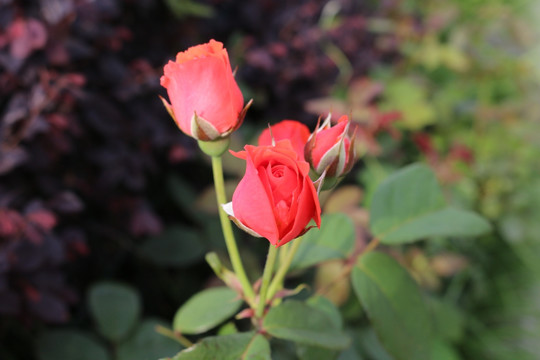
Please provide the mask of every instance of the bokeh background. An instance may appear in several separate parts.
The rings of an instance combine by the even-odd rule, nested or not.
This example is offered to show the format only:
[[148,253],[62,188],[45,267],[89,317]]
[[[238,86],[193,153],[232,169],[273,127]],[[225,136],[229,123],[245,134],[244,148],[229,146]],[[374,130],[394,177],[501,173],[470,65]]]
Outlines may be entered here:
[[[168,328],[176,309],[198,290],[219,283],[203,259],[210,249],[226,257],[212,190],[210,166],[193,141],[177,129],[157,97],[167,95],[158,83],[165,63],[180,51],[213,38],[225,43],[246,101],[255,100],[241,129],[232,137],[235,150],[252,141],[266,125],[284,119],[298,119],[313,128],[320,114],[351,114],[356,131],[359,162],[337,190],[325,196],[325,212],[347,212],[362,233],[366,223],[365,205],[376,185],[395,169],[418,160],[429,164],[436,172],[450,202],[477,211],[492,221],[494,232],[477,240],[445,239],[405,246],[393,255],[409,269],[426,293],[437,295],[438,327],[445,339],[440,359],[540,359],[540,250],[540,51],[539,4],[533,0],[384,0],[276,1],[266,0],[0,0],[0,360],[94,359],[149,360],[173,355],[182,347],[154,330],[157,324]],[[389,360],[345,283],[333,292],[330,299],[339,305],[355,341],[355,359]],[[259,277],[267,244],[238,233],[240,247],[253,280]],[[293,283],[310,282],[322,287],[340,267],[331,262],[293,279]],[[243,164],[228,156],[224,159],[230,191],[243,174]],[[287,344],[276,344],[275,359],[296,359]],[[107,326],[96,319],[115,312]],[[122,317],[122,308],[130,308],[132,316]]]

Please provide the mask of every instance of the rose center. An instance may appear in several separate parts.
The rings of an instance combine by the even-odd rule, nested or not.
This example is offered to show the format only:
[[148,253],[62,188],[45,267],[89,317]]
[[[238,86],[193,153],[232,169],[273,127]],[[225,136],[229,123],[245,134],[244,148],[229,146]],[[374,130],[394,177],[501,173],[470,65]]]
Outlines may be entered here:
[[297,186],[298,178],[296,172],[285,165],[281,164],[275,164],[269,163],[267,166],[266,171],[268,182],[273,195],[274,204],[278,204],[282,199],[286,204],[290,205],[292,196]]
[[279,178],[283,177],[285,175],[284,172],[285,172],[283,164],[279,166],[273,167],[271,171],[273,176]]

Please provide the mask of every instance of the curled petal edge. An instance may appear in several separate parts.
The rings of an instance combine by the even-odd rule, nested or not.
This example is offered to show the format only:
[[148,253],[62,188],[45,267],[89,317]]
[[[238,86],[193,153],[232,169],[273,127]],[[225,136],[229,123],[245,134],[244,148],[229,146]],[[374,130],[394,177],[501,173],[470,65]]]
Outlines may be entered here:
[[238,227],[251,235],[255,237],[264,237],[259,234],[239,221],[234,215],[233,206],[232,207],[232,202],[228,202],[230,203],[222,204],[222,208],[229,217]]

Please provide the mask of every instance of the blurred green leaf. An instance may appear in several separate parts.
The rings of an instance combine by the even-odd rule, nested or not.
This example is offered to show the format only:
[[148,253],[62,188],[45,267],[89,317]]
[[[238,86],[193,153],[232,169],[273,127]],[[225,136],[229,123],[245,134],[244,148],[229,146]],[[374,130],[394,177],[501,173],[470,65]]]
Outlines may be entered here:
[[296,354],[299,360],[336,360],[340,353],[338,350],[329,349],[313,346],[298,345],[297,347]]
[[358,181],[361,185],[364,190],[364,201],[363,203],[365,207],[369,208],[374,194],[379,185],[391,174],[395,171],[395,168],[387,164],[379,162],[373,159],[365,159],[365,167],[363,171],[359,172],[357,177]]
[[140,255],[158,265],[165,266],[184,266],[192,264],[202,259],[205,253],[205,247],[202,240],[202,235],[195,229],[178,225],[174,225],[169,227],[159,235],[147,239],[138,248]]
[[[343,321],[338,308],[329,300],[325,297],[321,296],[316,296],[308,299],[305,303],[316,308],[324,312],[329,317],[336,329],[342,329]],[[297,344],[297,356],[302,360],[328,360],[335,359],[339,356],[340,352],[335,350],[322,348],[315,346],[308,346]]]
[[437,37],[433,35],[426,35],[423,38],[421,43],[413,47],[410,55],[414,60],[428,69],[433,70],[442,65],[443,65],[457,72],[464,72],[468,70],[470,66],[470,62],[467,56],[457,44],[450,44],[441,43]]
[[293,342],[279,339],[277,338],[271,338],[271,350],[273,359],[290,360],[297,360],[297,344]]
[[475,237],[489,232],[491,228],[490,224],[483,218],[475,213],[464,210],[452,208],[447,208],[428,214],[422,214],[416,218],[408,219],[401,226],[391,229],[381,236],[381,242],[389,244],[405,243],[428,237],[437,236],[446,236]]
[[324,202],[324,205],[322,210],[324,214],[337,213],[346,213],[351,211],[351,208],[357,208],[360,204],[363,198],[364,194],[363,190],[355,185],[343,185],[332,191]]
[[307,304],[316,308],[326,313],[332,322],[334,324],[335,328],[342,329],[343,325],[343,320],[340,313],[339,309],[327,298],[323,296],[314,296],[309,298],[306,302]]
[[225,335],[234,334],[239,332],[234,322],[230,321],[219,328],[218,333],[219,336]]
[[266,338],[258,333],[253,339],[246,349],[241,359],[252,360],[271,360],[270,351],[270,345]]
[[430,168],[423,164],[412,164],[392,174],[381,183],[375,192],[371,203],[370,212],[372,229],[378,233],[378,228],[383,227],[388,228],[402,223],[404,218],[410,217],[420,214],[441,209],[446,205],[438,182],[434,174]]
[[138,320],[141,310],[141,302],[139,296],[135,290],[128,286],[121,284],[109,282],[102,282],[95,285],[90,289],[88,297],[89,307],[101,335],[114,342],[118,342],[127,336]]
[[428,101],[427,96],[428,94],[424,86],[418,81],[412,78],[396,78],[389,82],[383,93],[384,99],[382,106],[386,109],[399,111],[402,115],[402,120],[397,124],[411,130],[418,130],[428,125],[433,124],[436,120],[436,113],[434,108]]
[[376,191],[371,202],[370,213],[370,226],[373,233],[382,243],[391,244],[406,243],[432,236],[477,236],[490,231],[490,224],[484,219],[478,215],[469,211],[446,207],[442,192],[435,176],[429,167],[421,164],[414,164],[404,168],[391,176],[382,183]]
[[338,360],[363,360],[363,357],[358,353],[354,347],[355,346],[352,346],[342,351],[339,355]]
[[296,355],[299,360],[331,360],[335,359],[340,360],[361,360],[363,359],[352,345],[342,351],[335,350],[313,346],[309,346],[297,344]]
[[394,360],[383,347],[380,342],[376,334],[372,328],[365,329],[360,329],[353,332],[352,333],[354,344],[357,350],[364,356],[368,359],[373,360]]
[[433,328],[435,336],[442,340],[455,342],[460,340],[463,336],[464,330],[464,318],[462,314],[455,304],[432,297],[430,297],[428,302],[432,316],[434,325]]
[[143,360],[156,359],[163,356],[171,356],[179,352],[183,347],[176,341],[156,332],[156,325],[169,326],[162,321],[155,319],[145,319],[136,329],[133,335],[125,341],[121,343],[118,347],[116,355],[116,360]]
[[452,346],[442,341],[438,340],[437,341],[433,341],[431,351],[431,359],[436,360],[461,360],[461,356],[457,352]]
[[340,307],[340,311],[344,320],[347,322],[356,320],[364,315],[364,310],[362,307],[360,302],[356,296],[349,296],[349,299],[347,299],[347,302]]
[[266,332],[275,337],[296,342],[302,344],[315,346],[338,350],[346,348],[350,344],[350,340],[346,334],[338,328],[325,311],[322,311],[315,307],[296,300],[290,300],[284,302],[277,306],[270,309],[263,321],[263,328]]
[[224,287],[216,287],[201,291],[193,296],[184,304],[180,307],[174,317],[173,324],[174,330],[186,334],[199,334],[211,329],[219,324],[234,314],[240,308],[242,301],[238,298],[238,294],[230,288]]
[[322,217],[320,229],[312,229],[305,235],[291,264],[291,269],[297,269],[311,266],[323,261],[334,259],[341,259],[346,258],[353,248],[355,239],[354,225],[350,219],[345,215],[340,212],[335,214],[327,214]]
[[428,310],[417,285],[405,269],[400,266],[394,259],[383,253],[372,251],[361,256],[352,272],[352,281],[354,290],[364,307],[373,326],[386,350],[397,360],[408,360],[413,359],[418,360],[429,359],[431,328],[431,321]]
[[171,10],[177,17],[181,18],[189,16],[201,17],[208,18],[214,16],[214,10],[211,6],[204,4],[199,3],[195,1],[189,0],[166,0],[166,3]]
[[221,336],[207,337],[202,340],[193,346],[181,352],[170,360],[200,360],[204,359],[235,360],[271,360],[270,353],[270,346],[267,340],[261,335],[254,332],[242,333]]
[[108,360],[111,358],[105,347],[98,342],[92,337],[83,332],[74,330],[55,330],[48,331],[40,335],[36,342],[37,352],[37,356],[39,360],[97,360]]

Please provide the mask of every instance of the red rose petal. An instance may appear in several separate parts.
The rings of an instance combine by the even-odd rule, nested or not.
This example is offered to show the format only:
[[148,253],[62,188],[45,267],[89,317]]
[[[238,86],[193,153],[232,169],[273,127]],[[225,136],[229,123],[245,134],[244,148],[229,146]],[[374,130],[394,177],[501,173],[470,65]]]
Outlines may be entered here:
[[248,151],[246,168],[246,172],[235,191],[232,200],[235,217],[243,224],[262,236],[266,237],[272,244],[277,244],[279,234],[274,217],[272,205],[266,191],[265,187],[261,181],[252,159]]

